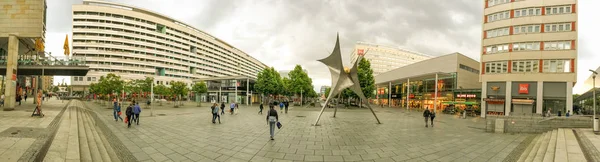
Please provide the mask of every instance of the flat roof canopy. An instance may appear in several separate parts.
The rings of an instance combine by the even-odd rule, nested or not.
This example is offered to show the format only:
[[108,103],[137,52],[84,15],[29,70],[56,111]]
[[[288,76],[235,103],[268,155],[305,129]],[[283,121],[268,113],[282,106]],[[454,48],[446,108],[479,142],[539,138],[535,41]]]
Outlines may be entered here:
[[221,77],[212,77],[208,78],[194,79],[193,82],[206,81],[214,81],[225,80],[229,80],[238,79],[236,80],[245,79],[243,80],[248,79],[251,81],[256,81],[256,79],[252,77],[244,76],[225,76]]
[[[43,71],[44,71],[44,75],[53,76],[86,76],[89,70],[89,66],[44,66],[42,70],[42,66],[36,65],[19,65],[17,69],[17,75],[42,75],[42,71]],[[4,65],[0,66],[0,75],[6,75],[6,67],[7,66]]]

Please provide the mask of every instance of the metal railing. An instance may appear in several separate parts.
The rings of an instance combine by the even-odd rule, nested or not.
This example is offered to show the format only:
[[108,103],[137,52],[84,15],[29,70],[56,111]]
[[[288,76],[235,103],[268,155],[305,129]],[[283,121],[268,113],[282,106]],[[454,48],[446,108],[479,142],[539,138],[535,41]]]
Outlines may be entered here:
[[[69,57],[65,56],[53,57],[29,57],[26,55],[20,55],[17,61],[18,65],[29,65],[50,66],[85,66],[86,64],[86,58],[84,57]],[[8,57],[9,56],[3,55],[1,56],[0,57],[0,65],[6,65],[7,63]]]

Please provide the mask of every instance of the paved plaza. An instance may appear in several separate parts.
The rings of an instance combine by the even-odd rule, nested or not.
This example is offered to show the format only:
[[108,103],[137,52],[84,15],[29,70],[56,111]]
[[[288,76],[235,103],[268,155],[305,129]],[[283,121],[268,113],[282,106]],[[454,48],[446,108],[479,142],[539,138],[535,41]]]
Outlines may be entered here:
[[92,102],[86,102],[87,106],[95,110],[115,135],[139,161],[305,161],[502,161],[523,141],[532,135],[524,134],[517,135],[484,133],[484,121],[478,118],[460,119],[454,116],[438,114],[435,127],[425,128],[420,112],[408,112],[398,108],[376,108],[377,114],[383,124],[378,125],[368,109],[340,109],[337,114],[337,118],[333,118],[333,109],[327,109],[320,122],[321,126],[312,126],[318,114],[318,108],[292,108],[288,114],[279,114],[283,128],[276,131],[275,141],[269,141],[269,133],[265,115],[257,115],[258,107],[240,105],[240,112],[236,115],[224,114],[221,119],[222,124],[212,124],[210,109],[206,103],[204,107],[196,107],[192,104],[184,108],[172,108],[172,105],[165,105],[154,110],[155,117],[150,117],[150,110],[144,109],[141,116],[140,124],[127,128],[123,121],[115,122],[108,106],[101,106]]

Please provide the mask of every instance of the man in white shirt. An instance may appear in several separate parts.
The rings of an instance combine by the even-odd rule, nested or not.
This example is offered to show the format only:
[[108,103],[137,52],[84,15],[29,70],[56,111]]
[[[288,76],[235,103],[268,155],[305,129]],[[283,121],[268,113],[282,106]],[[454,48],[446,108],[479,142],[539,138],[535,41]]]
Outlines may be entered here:
[[5,96],[3,93],[0,98],[0,106],[3,106],[4,104],[4,100]]

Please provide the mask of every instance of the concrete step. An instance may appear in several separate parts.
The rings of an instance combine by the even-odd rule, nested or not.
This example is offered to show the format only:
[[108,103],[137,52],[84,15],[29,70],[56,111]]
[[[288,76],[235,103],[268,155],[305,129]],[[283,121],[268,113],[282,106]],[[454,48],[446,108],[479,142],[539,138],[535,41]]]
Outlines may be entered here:
[[576,138],[574,133],[572,129],[565,129],[565,135],[567,152],[568,160],[569,161],[573,162],[586,161],[586,159],[578,141]]
[[532,151],[533,149],[533,148],[537,142],[542,136],[543,135],[537,135],[527,147],[521,155],[518,160],[518,162],[525,162],[526,159]]
[[83,121],[83,112],[84,110],[79,109],[81,108],[77,108],[77,112],[78,128],[79,149],[81,162],[82,161],[92,161],[91,149],[90,148],[87,137],[87,133],[84,125],[86,124]]
[[554,161],[555,152],[556,148],[557,135],[558,131],[557,129],[553,130],[552,129],[552,134],[544,157],[543,162],[550,162]]
[[[118,162],[122,161],[118,158],[118,156],[113,148],[108,141],[106,136],[105,135],[103,131],[97,131],[99,135],[102,142],[103,143],[112,162]],[[89,113],[93,113],[95,112],[91,112]],[[97,121],[100,122],[102,121]]]
[[545,137],[547,133],[548,132],[546,132],[541,135],[541,136],[535,144],[533,148],[525,160],[527,162],[532,162],[535,157],[536,156],[541,144]]
[[98,148],[99,147],[95,140],[94,139],[92,129],[90,124],[91,120],[90,122],[87,118],[87,111],[82,109],[81,113],[82,117],[82,121],[83,121],[86,134],[86,138],[88,142],[90,153],[91,153],[92,161],[96,162],[97,161],[102,161],[102,157]]
[[[89,129],[88,139],[91,139],[91,142],[94,147],[89,148],[93,148],[92,153],[92,158],[98,158],[93,160],[96,161],[105,161],[111,159],[106,155],[106,151],[103,144],[99,140],[97,135],[95,126],[94,121],[89,118],[89,114],[88,110],[85,110],[83,114],[84,118],[83,117],[84,123],[85,123],[87,128],[85,129]],[[98,156],[94,157],[94,155],[95,154]]]
[[536,155],[533,160],[535,162],[542,162],[543,160],[548,147],[548,146],[552,133],[551,131],[545,133],[547,134],[545,135],[543,141],[541,141],[541,144],[538,150],[537,151]]
[[557,137],[555,154],[554,161],[557,162],[566,162],[568,161],[568,157],[566,144],[565,131],[563,128],[559,128],[558,130]]
[[86,118],[89,122],[88,123],[92,132],[92,136],[96,143],[98,147],[98,150],[100,154],[103,161],[108,162],[112,160],[108,154],[105,144],[101,139],[101,137],[98,132],[97,127],[95,124],[95,122],[90,115],[91,112],[88,111],[86,114]]
[[71,123],[69,117],[69,113],[71,112],[71,108],[69,106],[61,118],[61,122],[60,123],[57,131],[45,157],[44,156],[44,161],[64,161],[66,160],[66,156],[68,145],[69,132],[71,125],[70,126]]

